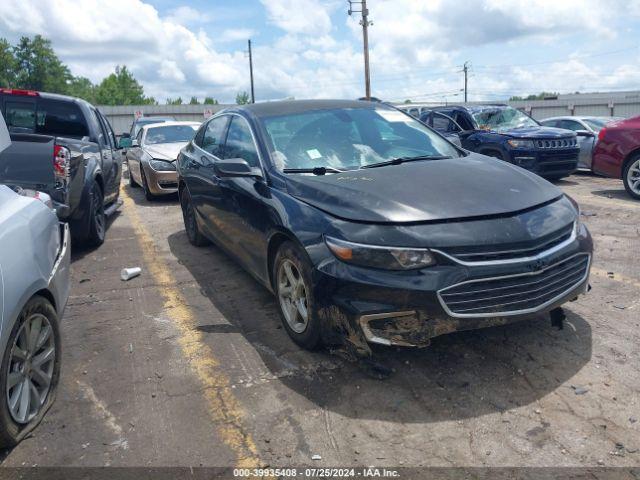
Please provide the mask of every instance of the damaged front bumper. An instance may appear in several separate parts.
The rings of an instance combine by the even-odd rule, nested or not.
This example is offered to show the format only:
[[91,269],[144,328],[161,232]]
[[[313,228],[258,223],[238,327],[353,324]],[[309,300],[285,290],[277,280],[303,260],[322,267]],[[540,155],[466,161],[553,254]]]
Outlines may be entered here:
[[370,343],[392,346],[423,347],[429,345],[431,338],[453,332],[502,325],[541,316],[576,298],[587,291],[592,253],[592,240],[586,228],[582,227],[571,244],[541,259],[529,262],[473,266],[442,262],[438,266],[413,272],[394,272],[372,271],[335,261],[324,262],[317,270],[318,282],[314,291],[325,337],[325,342],[329,344],[347,343],[359,354],[370,354]]

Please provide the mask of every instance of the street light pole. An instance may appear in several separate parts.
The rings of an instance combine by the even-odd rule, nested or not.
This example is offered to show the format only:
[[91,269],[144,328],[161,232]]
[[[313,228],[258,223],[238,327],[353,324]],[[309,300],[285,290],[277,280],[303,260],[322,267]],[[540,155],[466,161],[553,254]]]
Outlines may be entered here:
[[251,41],[249,38],[248,43],[248,54],[249,58],[250,76],[251,98],[251,103],[255,103],[254,82],[253,73],[252,54],[252,50]]
[[[363,44],[364,62],[365,84],[365,98],[370,101],[371,95],[370,79],[369,56],[368,33],[368,26],[373,25],[373,23],[368,20],[368,14],[369,14],[366,3],[366,0],[357,1],[353,0],[348,0],[349,6],[348,14],[357,13],[361,13],[362,17],[359,23],[362,27],[363,31]],[[353,10],[353,5],[355,4],[360,5],[360,10]]]

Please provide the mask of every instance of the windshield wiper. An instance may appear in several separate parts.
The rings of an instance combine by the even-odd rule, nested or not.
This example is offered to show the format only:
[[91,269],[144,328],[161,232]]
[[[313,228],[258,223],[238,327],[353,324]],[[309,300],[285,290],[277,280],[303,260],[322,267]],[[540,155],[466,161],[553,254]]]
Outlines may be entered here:
[[374,168],[386,166],[391,165],[397,165],[413,161],[426,160],[435,160],[448,159],[453,157],[448,156],[438,155],[420,155],[422,156],[408,157],[400,157],[396,158],[386,161],[360,167],[360,168],[364,169],[369,168]]
[[324,175],[327,173],[341,173],[344,171],[329,167],[316,167],[314,168],[287,168],[283,169],[283,173],[311,173],[315,175]]

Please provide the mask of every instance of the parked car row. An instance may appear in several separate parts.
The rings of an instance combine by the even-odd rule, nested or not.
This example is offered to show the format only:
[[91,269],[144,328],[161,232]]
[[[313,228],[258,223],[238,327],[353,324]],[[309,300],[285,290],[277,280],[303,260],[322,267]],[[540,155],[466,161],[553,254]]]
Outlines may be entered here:
[[524,113],[505,105],[472,105],[474,106],[400,107],[406,112],[419,119],[450,140],[457,139],[456,143],[469,150],[498,158],[539,174],[548,179],[558,179],[571,174],[577,169],[590,171],[602,175],[621,179],[628,194],[635,199],[640,199],[640,117],[625,119],[621,117],[583,116],[563,116],[547,118],[538,122]]

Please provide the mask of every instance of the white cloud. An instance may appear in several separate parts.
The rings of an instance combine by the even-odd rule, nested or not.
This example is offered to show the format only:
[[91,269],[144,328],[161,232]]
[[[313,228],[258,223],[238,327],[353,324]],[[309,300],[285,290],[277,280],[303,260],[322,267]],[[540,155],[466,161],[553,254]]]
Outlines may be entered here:
[[[116,64],[126,64],[145,87],[145,92],[161,101],[169,97],[212,96],[229,102],[239,90],[249,90],[248,65],[243,41],[254,37],[254,67],[257,98],[360,97],[363,93],[363,70],[361,29],[356,15],[347,18],[344,0],[259,0],[260,12],[234,9],[218,5],[205,12],[186,6],[177,7],[162,17],[154,7],[140,0],[0,0],[0,35],[14,41],[21,35],[42,34],[53,41],[54,48],[75,73],[97,81],[112,72]],[[483,49],[510,48],[519,58],[504,57],[491,63],[528,64],[527,53],[543,49],[550,59],[558,56],[556,46],[578,32],[591,41],[575,46],[575,56],[569,61],[551,65],[483,68],[480,61],[470,80],[471,94],[489,99],[519,93],[530,93],[542,90],[574,90],[593,87],[630,88],[639,83],[638,52],[621,57],[615,68],[603,65],[600,58],[586,59],[583,54],[602,51],[601,41],[619,37],[625,46],[639,35],[619,32],[615,24],[624,15],[640,15],[640,0],[478,0],[472,4],[445,0],[370,0],[370,18],[374,23],[370,30],[371,66],[375,96],[391,100],[430,94],[422,98],[440,100],[446,96],[459,101],[462,78],[458,65]],[[257,14],[264,16],[265,29],[257,31],[238,19]],[[219,22],[214,29],[209,22]]]

